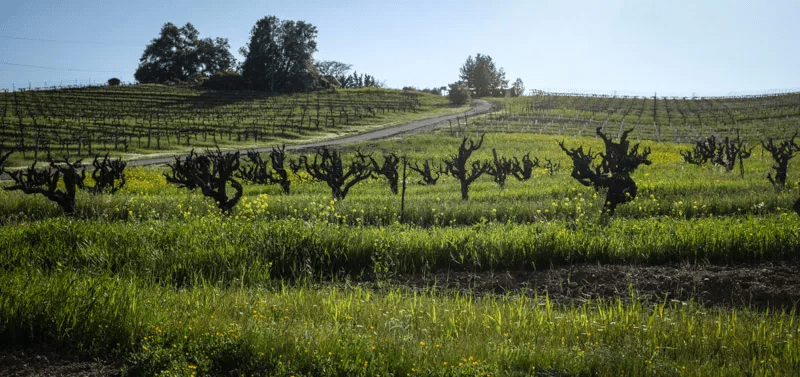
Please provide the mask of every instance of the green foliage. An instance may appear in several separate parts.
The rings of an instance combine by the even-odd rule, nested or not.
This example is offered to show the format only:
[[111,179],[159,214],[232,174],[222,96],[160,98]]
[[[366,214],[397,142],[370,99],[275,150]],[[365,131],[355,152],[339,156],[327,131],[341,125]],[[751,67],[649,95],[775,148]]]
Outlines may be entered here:
[[347,64],[342,62],[334,61],[315,61],[314,64],[321,76],[335,76],[333,77],[345,76],[352,68],[352,64]]
[[[683,164],[679,152],[687,145],[653,141],[656,135],[644,118],[629,136],[650,151],[651,166],[634,174],[640,192],[611,219],[601,219],[602,195],[575,182],[569,175],[534,167],[528,181],[508,181],[502,191],[489,179],[477,179],[471,187],[469,202],[460,201],[458,180],[443,176],[435,186],[408,185],[404,223],[400,223],[399,198],[388,194],[384,182],[370,179],[354,187],[346,201],[332,201],[326,184],[293,179],[291,197],[275,186],[245,185],[239,204],[225,217],[200,194],[168,186],[161,167],[126,169],[126,184],[114,196],[79,193],[74,216],[66,217],[47,199],[0,190],[0,344],[10,346],[40,341],[121,361],[124,375],[236,375],[317,376],[392,375],[403,376],[550,375],[705,376],[797,375],[800,351],[796,310],[760,311],[744,307],[715,308],[669,299],[655,305],[631,292],[610,300],[588,299],[568,305],[553,304],[545,292],[478,296],[471,292],[397,288],[389,284],[395,274],[424,274],[436,271],[488,272],[509,269],[537,269],[583,262],[648,264],[780,262],[797,260],[799,219],[789,208],[796,199],[797,184],[787,180],[787,190],[776,191],[763,177],[774,163],[769,153],[754,151],[743,178],[720,169]],[[431,133],[359,144],[363,151],[390,151],[411,161],[430,161],[435,168],[468,133],[485,133],[486,148],[474,151],[474,159],[491,159],[493,148],[499,156],[564,157],[556,141],[603,151],[604,140],[589,137],[583,118],[609,114],[605,134],[637,124],[616,108],[604,112],[611,99],[541,98],[503,99],[505,112],[472,119],[462,128],[443,126]],[[766,106],[757,111],[770,119],[755,130],[742,129],[745,135],[780,135],[795,110]],[[362,89],[339,92],[353,97],[395,92]],[[568,120],[534,123],[546,116]],[[798,176],[798,166],[789,166],[788,177]],[[734,118],[744,123],[749,115],[743,110]],[[714,126],[714,118],[702,112],[701,119]],[[533,129],[559,136],[533,135]]]
[[110,86],[116,86],[120,85],[121,81],[120,79],[116,78],[112,78],[108,80],[107,83]]
[[187,215],[160,221],[99,222],[94,220],[51,219],[29,226],[8,226],[0,238],[0,251],[4,255],[0,270],[9,271],[32,269],[48,273],[66,270],[92,275],[111,273],[124,278],[133,278],[177,288],[211,283],[226,286],[244,284],[250,286],[269,284],[275,279],[323,281],[333,279],[373,279],[380,276],[381,268],[389,267],[392,274],[414,274],[429,271],[462,271],[481,272],[509,269],[528,269],[577,263],[669,263],[690,262],[731,263],[790,259],[799,252],[794,228],[799,224],[794,214],[749,219],[745,218],[676,220],[672,219],[636,219],[614,222],[609,229],[589,220],[557,220],[524,225],[501,223],[489,219],[469,227],[435,226],[424,228],[397,224],[381,227],[342,225],[338,221],[353,214],[339,209],[337,203],[315,206],[318,218],[312,221],[297,218],[265,221],[215,215]]
[[451,104],[460,105],[469,104],[471,101],[471,93],[469,89],[465,83],[460,82],[449,84],[448,98]]
[[511,97],[518,97],[524,95],[525,91],[525,87],[523,82],[521,78],[517,78],[513,85],[510,89],[509,93]]
[[467,86],[475,97],[502,96],[509,82],[505,79],[505,73],[503,69],[497,69],[491,57],[487,55],[481,55],[479,52],[474,59],[470,55],[460,70],[460,78]]
[[202,86],[207,89],[216,90],[240,90],[245,89],[248,87],[247,83],[237,71],[222,71],[214,74],[208,79],[203,82]]
[[251,31],[249,44],[240,51],[245,58],[242,67],[242,75],[250,83],[253,88],[274,92],[289,93],[314,89],[320,75],[314,65],[312,54],[317,51],[316,37],[317,33],[316,27],[303,21],[282,21],[274,16],[268,16],[258,20]]
[[[334,76],[341,85],[341,88],[352,88],[375,87],[383,87],[383,84],[375,79],[376,78],[368,74],[364,74],[360,75],[356,71],[351,75],[345,75],[345,74]],[[406,92],[406,87],[402,89]]]
[[155,83],[171,81],[183,81],[197,78],[201,75],[209,75],[219,72],[228,70],[233,67],[235,60],[230,53],[227,39],[223,38],[199,38],[199,33],[190,22],[179,28],[171,23],[166,23],[162,28],[159,37],[155,39],[146,47],[134,76],[136,80],[142,83]]
[[370,376],[374,375],[455,376],[495,375],[706,376],[795,375],[800,358],[796,311],[764,313],[748,309],[715,309],[688,302],[667,301],[654,305],[646,304],[634,292],[614,300],[589,300],[567,307],[553,304],[546,296],[485,296],[475,300],[470,294],[332,286],[263,287],[202,285],[189,289],[175,289],[133,278],[120,278],[110,274],[90,275],[65,270],[57,272],[22,271],[0,274],[0,334],[4,344],[26,341],[44,341],[106,357],[115,356],[123,360],[124,373],[135,376],[226,375],[233,371],[246,375]]

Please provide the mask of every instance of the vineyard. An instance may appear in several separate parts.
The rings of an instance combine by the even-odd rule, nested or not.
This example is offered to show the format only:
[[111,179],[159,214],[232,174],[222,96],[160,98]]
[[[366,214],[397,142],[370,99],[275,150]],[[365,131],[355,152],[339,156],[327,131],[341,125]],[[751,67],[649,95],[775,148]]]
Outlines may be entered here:
[[796,131],[800,115],[800,93],[795,93],[742,97],[680,98],[639,97],[593,96],[569,94],[542,93],[537,95],[497,101],[505,107],[475,126],[480,130],[499,132],[518,132],[572,136],[594,136],[594,130],[598,127],[609,135],[619,137],[625,129],[634,128],[637,139],[676,143],[691,143],[702,137],[732,135],[738,128],[746,141],[757,142],[772,137],[781,138],[790,136]]
[[403,113],[415,114],[447,102],[426,95],[426,101],[421,101],[417,94],[399,91],[371,89],[356,89],[282,96],[268,95],[262,92],[228,92],[200,91],[189,88],[152,85],[138,85],[20,91],[0,93],[0,139],[5,147],[18,151],[24,156],[42,159],[64,156],[88,156],[110,152],[114,154],[137,151],[155,151],[202,145],[229,145],[233,144],[266,145],[306,138],[316,135],[341,133],[350,127],[384,123]]
[[[464,121],[447,121],[430,130],[336,147],[292,148],[278,146],[289,139],[299,145],[338,132],[347,133],[454,109],[432,96],[394,91],[346,90],[279,97],[204,93],[172,87],[111,88],[6,94],[3,145],[10,161],[47,161],[47,151],[62,157],[46,169],[16,170],[0,192],[0,348],[50,345],[99,363],[97,375],[166,376],[231,375],[308,376],[794,376],[800,372],[800,327],[796,313],[800,295],[800,217],[797,212],[800,164],[791,158],[800,150],[795,139],[800,123],[800,94],[698,99],[626,98],[548,94],[491,100],[497,111]],[[95,174],[81,176],[76,158],[108,151],[124,152],[125,143],[113,144],[114,129],[137,154],[184,151],[167,165],[125,167],[123,159],[95,158]],[[21,370],[45,361],[0,353],[0,366]],[[65,193],[73,185],[69,211],[46,194]],[[61,143],[79,130],[91,136],[91,142]],[[270,153],[234,151],[255,145],[274,147]],[[53,130],[39,151],[36,130]],[[32,190],[39,173],[52,189]]]

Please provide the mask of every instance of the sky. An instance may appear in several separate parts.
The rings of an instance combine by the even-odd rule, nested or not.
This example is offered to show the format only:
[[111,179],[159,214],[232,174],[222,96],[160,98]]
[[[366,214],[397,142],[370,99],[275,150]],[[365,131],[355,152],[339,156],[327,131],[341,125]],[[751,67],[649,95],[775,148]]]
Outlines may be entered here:
[[527,90],[641,96],[726,96],[800,91],[800,1],[720,1],[652,1],[488,0],[306,1],[302,0],[220,1],[196,1],[5,0],[0,3],[0,89],[71,85],[100,84],[114,77],[130,84],[145,47],[158,36],[162,26],[169,21],[179,27],[191,22],[203,38],[227,37],[234,57],[244,60],[237,50],[248,43],[250,32],[258,19],[272,15],[282,20],[306,21],[318,28],[316,60],[333,60],[351,64],[358,73],[368,73],[392,88],[413,87],[422,88],[440,87],[459,80],[459,69],[470,55],[489,55],[511,83],[520,77]]

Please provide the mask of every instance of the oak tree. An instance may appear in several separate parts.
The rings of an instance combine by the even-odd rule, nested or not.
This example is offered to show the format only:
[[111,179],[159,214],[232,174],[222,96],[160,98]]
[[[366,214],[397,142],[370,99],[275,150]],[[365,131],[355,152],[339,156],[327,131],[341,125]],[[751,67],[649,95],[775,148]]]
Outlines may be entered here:
[[155,83],[169,81],[181,81],[194,79],[202,75],[210,76],[215,73],[231,69],[235,65],[235,60],[229,50],[228,40],[224,38],[210,38],[200,39],[198,32],[190,22],[180,28],[169,22],[162,27],[159,37],[152,40],[150,44],[146,47],[134,76],[137,81],[144,83]]
[[313,60],[313,53],[317,51],[317,27],[303,21],[280,20],[274,16],[268,16],[257,21],[256,25],[252,28],[248,45],[239,51],[245,58],[242,67],[242,75],[254,88],[266,90],[272,92],[295,92],[313,89],[320,76]]

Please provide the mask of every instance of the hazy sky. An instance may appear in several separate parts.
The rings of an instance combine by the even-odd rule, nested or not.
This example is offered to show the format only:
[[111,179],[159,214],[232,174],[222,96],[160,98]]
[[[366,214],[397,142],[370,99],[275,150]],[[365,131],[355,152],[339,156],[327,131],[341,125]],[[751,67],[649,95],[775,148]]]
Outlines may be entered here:
[[232,53],[241,61],[238,49],[248,43],[250,31],[258,19],[272,14],[283,20],[303,20],[318,27],[318,60],[336,60],[351,64],[360,73],[368,73],[395,89],[405,86],[436,87],[457,81],[459,68],[470,55],[489,54],[511,82],[521,77],[527,89],[634,95],[685,96],[708,96],[800,90],[800,1],[788,1],[552,1],[467,1],[319,1],[285,0],[237,1],[177,1],[163,0],[115,1],[73,0],[67,1],[7,0],[0,2],[0,88],[103,82],[114,76],[131,83],[143,51],[167,21],[180,26],[190,21],[204,37],[228,37]]

